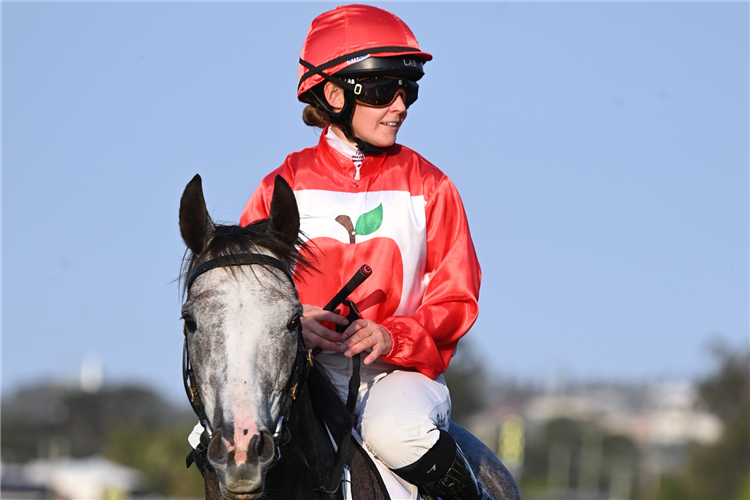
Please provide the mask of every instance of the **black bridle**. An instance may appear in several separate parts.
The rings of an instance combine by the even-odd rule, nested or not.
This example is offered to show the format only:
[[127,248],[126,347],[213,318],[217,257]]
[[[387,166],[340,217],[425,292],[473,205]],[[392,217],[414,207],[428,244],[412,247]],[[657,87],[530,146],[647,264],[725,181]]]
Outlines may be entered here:
[[[282,408],[275,426],[273,437],[275,448],[274,463],[281,457],[280,448],[283,444],[284,436],[288,435],[285,424],[288,420],[292,405],[296,399],[312,365],[312,352],[305,348],[302,332],[302,326],[297,317],[295,326],[298,341],[296,353],[291,375],[284,392],[285,396],[282,402]],[[188,280],[186,289],[188,294],[193,283],[199,276],[213,269],[235,266],[260,265],[267,265],[282,271],[296,290],[292,274],[287,266],[276,258],[264,254],[248,253],[220,257],[208,260],[197,267],[191,274]],[[213,430],[205,411],[189,356],[187,328],[183,327],[184,341],[182,366],[184,387],[192,408],[204,428],[201,438],[201,444],[205,448],[198,451],[204,453],[213,434]],[[188,458],[188,467],[192,459]]]
[[[322,352],[321,348],[307,349],[304,342],[301,323],[297,317],[296,329],[298,341],[297,349],[291,375],[284,392],[285,395],[273,435],[275,450],[273,461],[274,465],[281,457],[281,447],[290,442],[291,437],[286,425],[294,402],[297,398],[313,364],[313,357]],[[188,468],[194,459],[194,453],[205,454],[213,431],[206,414],[189,357],[187,337],[187,329],[184,327],[183,370],[183,381],[187,396],[195,413],[204,428],[198,448],[188,456],[187,462]],[[220,257],[206,261],[198,266],[191,274],[188,280],[186,289],[189,295],[190,288],[196,278],[208,271],[223,267],[254,265],[269,265],[283,272],[296,290],[292,274],[287,266],[276,258],[263,254],[247,253]],[[351,322],[360,317],[355,304],[345,299],[372,274],[372,269],[364,264],[327,305],[323,309],[332,312],[339,304],[344,303],[349,307],[350,313],[347,319]],[[347,459],[351,433],[342,437],[342,442],[337,445],[334,467],[326,484],[319,487],[315,490],[329,495],[336,492]],[[346,407],[350,413],[354,411],[360,382],[359,369],[360,354],[353,356],[353,372],[350,380]],[[308,461],[300,448],[296,445],[293,449],[309,469]]]

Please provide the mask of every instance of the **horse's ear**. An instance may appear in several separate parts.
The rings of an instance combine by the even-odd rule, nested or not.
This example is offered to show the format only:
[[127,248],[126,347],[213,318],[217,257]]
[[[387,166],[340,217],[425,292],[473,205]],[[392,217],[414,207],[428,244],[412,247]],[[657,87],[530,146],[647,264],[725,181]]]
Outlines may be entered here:
[[208,213],[202,189],[202,183],[200,175],[196,174],[193,178],[187,185],[182,195],[180,203],[179,218],[180,231],[183,239],[188,248],[195,254],[199,254],[204,250],[206,245],[211,238],[215,229],[214,225]]
[[295,197],[291,188],[285,180],[278,174],[274,180],[274,190],[270,206],[270,223],[272,228],[283,235],[288,243],[292,244],[296,243],[299,233],[300,226],[299,213]]

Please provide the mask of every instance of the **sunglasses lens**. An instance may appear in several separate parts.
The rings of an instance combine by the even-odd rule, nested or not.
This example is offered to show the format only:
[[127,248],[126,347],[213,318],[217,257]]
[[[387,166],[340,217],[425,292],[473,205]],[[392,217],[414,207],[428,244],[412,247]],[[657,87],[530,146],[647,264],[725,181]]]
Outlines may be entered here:
[[405,104],[407,108],[416,101],[418,97],[418,85],[417,81],[396,78],[382,77],[369,77],[359,81],[361,88],[361,92],[355,96],[357,100],[367,105],[375,107],[382,107],[389,106],[396,98],[400,90],[403,90]]

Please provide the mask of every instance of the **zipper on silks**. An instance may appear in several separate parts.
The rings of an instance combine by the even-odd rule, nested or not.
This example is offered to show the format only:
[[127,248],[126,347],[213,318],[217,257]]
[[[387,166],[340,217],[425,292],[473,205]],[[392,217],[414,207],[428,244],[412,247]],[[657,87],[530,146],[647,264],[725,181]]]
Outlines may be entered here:
[[353,155],[352,160],[355,167],[355,172],[352,180],[360,180],[360,171],[365,155],[364,153],[357,149]]

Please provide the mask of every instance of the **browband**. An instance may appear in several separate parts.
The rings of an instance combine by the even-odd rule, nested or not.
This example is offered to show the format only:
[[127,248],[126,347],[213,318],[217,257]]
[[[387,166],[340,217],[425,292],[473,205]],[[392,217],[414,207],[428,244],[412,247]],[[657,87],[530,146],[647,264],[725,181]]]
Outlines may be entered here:
[[277,259],[273,257],[263,254],[248,253],[228,256],[223,256],[208,260],[197,267],[190,276],[187,285],[188,292],[191,286],[197,277],[206,272],[221,267],[237,266],[258,264],[261,265],[269,265],[282,271],[294,286],[294,282],[292,274],[286,265]]

